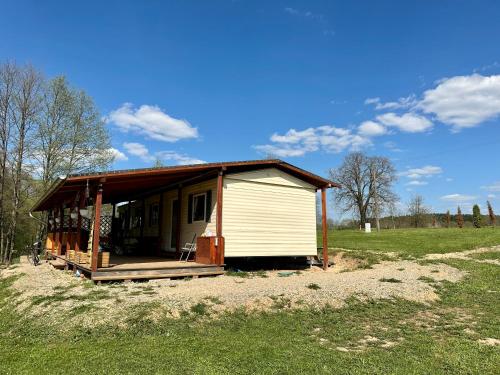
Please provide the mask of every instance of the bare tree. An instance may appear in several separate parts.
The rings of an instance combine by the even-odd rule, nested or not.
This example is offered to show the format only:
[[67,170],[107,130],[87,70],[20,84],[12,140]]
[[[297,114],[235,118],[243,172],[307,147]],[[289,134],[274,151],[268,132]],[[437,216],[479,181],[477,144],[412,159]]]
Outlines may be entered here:
[[362,226],[367,222],[368,215],[382,211],[384,207],[393,204],[397,201],[397,197],[392,190],[393,183],[397,180],[395,169],[389,159],[382,157],[369,157],[362,153],[356,152],[346,156],[341,166],[330,170],[330,178],[342,186],[335,191],[334,200],[342,209],[345,212],[352,212],[357,214]]
[[10,263],[14,248],[19,210],[21,203],[21,194],[23,190],[23,176],[25,172],[24,167],[25,159],[29,150],[27,146],[30,142],[30,137],[34,129],[38,112],[40,100],[41,76],[33,67],[28,66],[20,70],[18,85],[15,90],[13,115],[14,133],[13,135],[14,143],[12,167],[12,186],[13,198],[9,229],[7,238],[8,242],[8,246],[7,251],[4,255],[3,262]]
[[6,230],[5,221],[5,208],[6,194],[5,194],[7,175],[7,161],[9,153],[12,124],[12,115],[14,96],[14,92],[17,79],[18,71],[15,65],[11,63],[7,63],[0,66],[0,263],[4,258],[4,254],[6,250],[5,235]]
[[427,207],[424,205],[424,201],[422,195],[416,195],[412,197],[408,205],[408,211],[411,218],[412,224],[416,227],[423,226],[425,218],[429,211]]

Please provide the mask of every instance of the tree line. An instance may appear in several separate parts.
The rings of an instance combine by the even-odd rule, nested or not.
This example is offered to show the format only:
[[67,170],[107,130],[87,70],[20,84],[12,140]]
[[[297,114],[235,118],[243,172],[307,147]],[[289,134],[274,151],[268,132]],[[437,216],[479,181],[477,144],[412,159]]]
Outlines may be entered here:
[[[451,215],[449,211],[443,214],[433,212],[425,205],[424,198],[420,195],[413,196],[408,203],[405,210],[399,202],[399,197],[393,192],[393,186],[397,179],[396,169],[388,158],[377,156],[368,156],[360,152],[355,152],[346,156],[340,166],[330,170],[330,178],[342,186],[334,191],[334,204],[345,214],[350,214],[352,218],[337,222],[337,226],[349,228],[363,228],[368,221],[378,228],[441,227],[450,227],[455,226],[461,228],[468,224],[478,228],[485,225],[496,225],[497,217],[489,200],[487,204],[488,215],[482,215],[477,204],[473,206],[472,213],[464,215],[459,206],[455,215]],[[333,225],[333,221],[328,224]]]
[[41,216],[38,221],[29,219],[28,214],[29,209],[39,195],[49,187],[58,176],[102,170],[107,168],[113,160],[113,154],[110,147],[110,139],[102,119],[91,97],[83,90],[71,86],[64,76],[48,78],[31,65],[20,65],[13,62],[0,63],[0,263],[10,263],[15,249],[20,249],[36,237],[43,238],[45,218]]

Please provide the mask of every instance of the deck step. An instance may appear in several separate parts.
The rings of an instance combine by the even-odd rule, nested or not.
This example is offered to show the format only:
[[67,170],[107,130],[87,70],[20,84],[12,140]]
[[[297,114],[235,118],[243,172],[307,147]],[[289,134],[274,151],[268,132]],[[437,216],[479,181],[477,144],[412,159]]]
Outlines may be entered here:
[[186,267],[162,269],[125,270],[107,271],[102,271],[92,272],[91,279],[95,281],[126,280],[139,279],[149,279],[196,276],[209,276],[220,275],[224,273],[224,267],[216,266],[209,266],[205,267]]

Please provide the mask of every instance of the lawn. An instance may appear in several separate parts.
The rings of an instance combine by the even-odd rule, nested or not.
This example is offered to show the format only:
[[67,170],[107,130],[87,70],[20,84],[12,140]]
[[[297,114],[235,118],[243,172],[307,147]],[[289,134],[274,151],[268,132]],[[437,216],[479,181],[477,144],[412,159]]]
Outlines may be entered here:
[[[480,340],[500,337],[500,303],[498,286],[500,267],[494,264],[480,263],[473,260],[450,260],[444,262],[469,272],[465,279],[455,284],[447,282],[438,285],[431,279],[424,281],[436,285],[441,300],[427,305],[400,300],[351,300],[345,308],[304,309],[294,312],[277,307],[273,312],[246,314],[241,311],[224,315],[216,320],[206,317],[204,309],[193,308],[180,319],[151,320],[149,313],[151,306],[146,304],[131,317],[127,327],[107,330],[77,327],[65,332],[61,327],[49,329],[44,321],[32,321],[16,314],[13,308],[12,278],[0,280],[0,373],[12,374],[63,373],[90,374],[148,374],[152,373],[199,374],[277,374],[300,373],[325,374],[499,374],[500,347],[482,344]],[[366,249],[394,251],[418,255],[431,251],[442,252],[470,248],[472,243],[480,245],[500,244],[497,232],[482,229],[478,231],[410,230],[398,235],[407,239],[386,249],[383,244],[398,238],[397,232],[390,231],[369,235],[352,232],[334,232],[335,246]],[[482,233],[486,238],[471,240],[473,233]],[[438,251],[433,249],[441,243]]]
[[356,230],[338,230],[330,231],[328,235],[329,239],[329,247],[357,250],[370,250],[384,252],[395,252],[403,256],[412,256],[419,257],[429,253],[443,253],[474,249],[478,247],[491,246],[500,244],[500,227],[493,228],[488,227],[486,228],[430,228],[408,229],[384,230],[378,232],[366,233]]

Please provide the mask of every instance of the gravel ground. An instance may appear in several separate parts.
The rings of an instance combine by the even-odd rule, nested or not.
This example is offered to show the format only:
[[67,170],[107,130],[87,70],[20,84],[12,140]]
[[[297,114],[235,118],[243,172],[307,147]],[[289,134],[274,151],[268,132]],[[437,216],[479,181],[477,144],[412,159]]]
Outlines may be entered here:
[[490,259],[476,259],[470,256],[470,255],[486,253],[492,252],[496,252],[500,251],[500,246],[494,246],[492,247],[481,248],[460,252],[447,253],[439,254],[429,254],[424,258],[429,260],[452,259],[458,259],[474,261],[480,263],[486,263],[500,265],[500,263],[498,260]]
[[24,261],[10,269],[0,271],[0,277],[19,275],[12,287],[17,291],[16,309],[24,315],[39,316],[50,315],[52,324],[59,324],[63,321],[86,325],[111,324],[124,325],[137,309],[146,308],[149,319],[156,319],[166,316],[179,317],[195,305],[202,303],[209,314],[214,316],[222,312],[243,309],[248,312],[286,308],[319,307],[327,305],[342,307],[347,299],[354,296],[361,299],[376,299],[399,298],[427,304],[438,299],[434,285],[427,280],[458,282],[466,273],[445,264],[421,265],[411,260],[385,261],[368,269],[348,270],[356,265],[358,261],[340,256],[335,266],[326,272],[316,267],[298,272],[294,272],[288,277],[279,276],[284,270],[253,274],[249,277],[224,276],[174,280],[152,280],[148,282],[107,284],[97,285],[77,278],[69,272],[60,271],[45,263],[35,268]]

